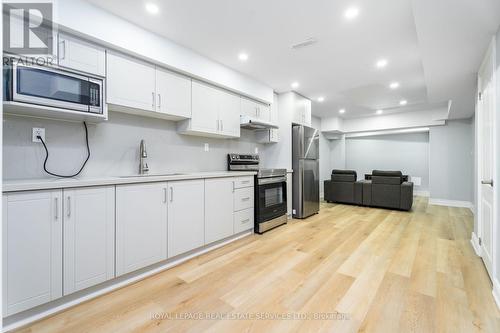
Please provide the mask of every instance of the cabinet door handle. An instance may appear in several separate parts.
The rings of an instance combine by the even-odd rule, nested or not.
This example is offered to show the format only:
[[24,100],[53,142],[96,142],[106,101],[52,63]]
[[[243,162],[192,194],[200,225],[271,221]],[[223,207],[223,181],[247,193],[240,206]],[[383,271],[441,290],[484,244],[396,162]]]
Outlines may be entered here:
[[173,187],[170,187],[170,202],[173,202]]
[[158,94],[158,109],[161,109],[161,94]]
[[232,184],[232,191],[234,194],[235,190],[235,181],[233,181]]
[[67,217],[70,217],[71,215],[71,198],[69,195],[67,198],[68,209],[67,207]]
[[63,39],[60,43],[62,52],[59,52],[63,54],[64,55],[60,56],[60,60],[64,60],[65,59],[66,51],[66,41],[64,40]]
[[216,123],[217,131],[219,131],[219,120],[216,120]]
[[220,120],[221,124],[221,131],[223,131],[223,120]]
[[58,213],[58,197],[57,197],[53,200],[55,200],[55,219],[57,220],[59,218]]
[[164,193],[163,198],[163,202],[166,203],[167,203],[167,188],[163,188],[163,195]]
[[152,106],[154,110],[155,104],[155,94],[156,93],[152,92]]

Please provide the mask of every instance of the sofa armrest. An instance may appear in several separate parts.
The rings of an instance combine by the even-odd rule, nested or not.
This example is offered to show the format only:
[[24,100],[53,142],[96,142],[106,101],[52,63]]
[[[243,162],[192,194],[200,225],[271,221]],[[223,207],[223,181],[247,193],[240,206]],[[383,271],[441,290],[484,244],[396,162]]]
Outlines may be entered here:
[[332,181],[330,180],[325,180],[324,183],[324,200],[328,202],[329,202],[333,201],[332,194]]
[[413,190],[414,184],[411,182],[403,182],[401,185],[401,197],[400,208],[407,211],[411,210],[413,203]]
[[360,205],[364,204],[363,203],[363,183],[360,181],[358,181],[354,183],[354,197],[353,199],[355,204]]
[[362,180],[358,182],[361,184],[362,184],[362,205],[366,206],[370,206],[372,201],[372,184],[371,180]]

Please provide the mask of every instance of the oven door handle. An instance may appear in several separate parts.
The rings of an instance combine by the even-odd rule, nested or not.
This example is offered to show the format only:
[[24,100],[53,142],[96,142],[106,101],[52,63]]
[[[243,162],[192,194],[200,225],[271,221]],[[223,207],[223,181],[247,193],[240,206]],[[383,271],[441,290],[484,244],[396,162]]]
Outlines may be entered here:
[[269,184],[286,182],[286,178],[285,176],[275,177],[264,178],[258,179],[258,185],[262,185]]

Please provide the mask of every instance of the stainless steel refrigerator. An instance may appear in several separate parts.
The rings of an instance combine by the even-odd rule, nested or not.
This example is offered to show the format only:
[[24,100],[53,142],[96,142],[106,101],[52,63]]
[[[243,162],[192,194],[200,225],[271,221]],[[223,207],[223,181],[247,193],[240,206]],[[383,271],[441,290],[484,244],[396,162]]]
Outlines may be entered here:
[[319,131],[312,128],[300,125],[292,125],[292,160],[293,176],[292,187],[293,191],[292,196],[293,209],[292,213],[294,218],[305,218],[310,216],[319,212],[319,205],[320,201],[319,196]]

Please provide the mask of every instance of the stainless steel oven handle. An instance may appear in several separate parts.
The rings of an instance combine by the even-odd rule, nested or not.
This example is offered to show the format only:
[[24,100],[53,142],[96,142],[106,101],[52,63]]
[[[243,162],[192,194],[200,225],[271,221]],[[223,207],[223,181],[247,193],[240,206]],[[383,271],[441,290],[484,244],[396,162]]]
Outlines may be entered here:
[[286,177],[282,176],[284,177],[274,177],[264,178],[258,179],[258,184],[261,185],[269,184],[286,182]]

